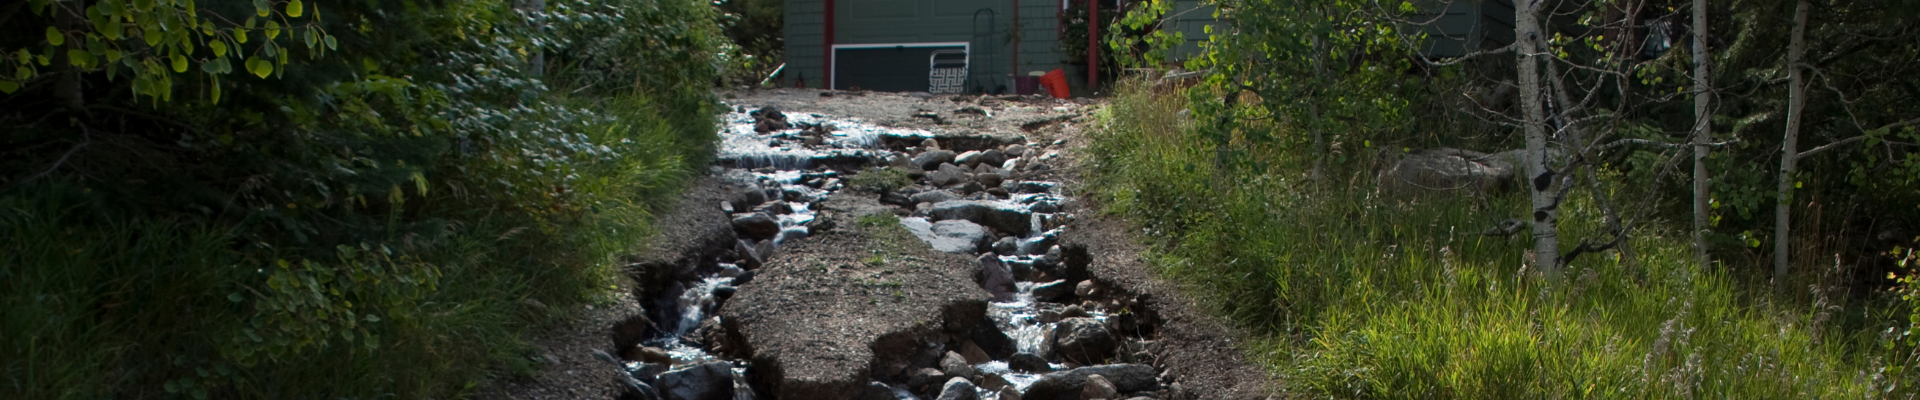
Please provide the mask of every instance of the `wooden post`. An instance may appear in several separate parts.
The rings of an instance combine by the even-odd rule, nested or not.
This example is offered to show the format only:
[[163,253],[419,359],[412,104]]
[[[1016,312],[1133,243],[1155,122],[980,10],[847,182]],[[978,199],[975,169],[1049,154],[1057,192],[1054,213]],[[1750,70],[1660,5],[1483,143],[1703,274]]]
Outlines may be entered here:
[[1087,0],[1089,13],[1088,30],[1089,39],[1088,50],[1088,73],[1087,94],[1091,95],[1096,90],[1098,83],[1099,50],[1098,41],[1099,32],[1098,21],[1098,0]]

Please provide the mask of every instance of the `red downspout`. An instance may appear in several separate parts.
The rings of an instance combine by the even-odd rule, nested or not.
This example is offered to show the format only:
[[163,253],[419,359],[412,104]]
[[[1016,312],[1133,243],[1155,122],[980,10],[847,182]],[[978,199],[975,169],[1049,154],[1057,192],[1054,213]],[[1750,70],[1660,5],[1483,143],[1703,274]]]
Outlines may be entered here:
[[826,89],[833,90],[835,85],[834,60],[833,48],[835,37],[835,0],[825,0],[824,14],[823,66],[823,81]]
[[1099,53],[1098,38],[1099,34],[1098,19],[1098,0],[1088,0],[1089,10],[1088,35],[1089,35],[1088,76],[1087,90],[1089,97],[1095,89],[1096,91],[1098,80],[1098,67],[1099,63],[1098,58]]

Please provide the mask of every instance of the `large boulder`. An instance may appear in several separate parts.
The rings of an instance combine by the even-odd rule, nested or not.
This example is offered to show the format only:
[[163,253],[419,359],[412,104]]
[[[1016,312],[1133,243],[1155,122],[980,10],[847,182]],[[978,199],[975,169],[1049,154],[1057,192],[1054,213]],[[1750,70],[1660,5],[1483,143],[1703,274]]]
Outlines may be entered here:
[[731,363],[723,361],[712,361],[683,369],[659,374],[657,388],[665,400],[732,400],[734,393],[733,380],[734,376]]
[[1515,165],[1505,157],[1461,149],[1440,148],[1416,150],[1402,157],[1380,176],[1378,180],[1382,192],[1395,195],[1415,195],[1433,193],[1468,192],[1485,193],[1504,193],[1514,190]]
[[1157,380],[1157,373],[1151,366],[1139,364],[1113,364],[1077,368],[1070,370],[1045,374],[1031,385],[1022,398],[1028,400],[1079,400],[1090,375],[1101,375],[1114,385],[1116,390],[1121,393],[1130,393],[1159,390],[1160,386]]
[[1031,231],[1031,215],[1029,211],[1015,206],[989,201],[955,200],[935,204],[928,215],[934,220],[968,220],[1013,235],[1022,235]]
[[1114,336],[1101,321],[1093,318],[1066,318],[1056,325],[1053,332],[1055,354],[1061,358],[1081,364],[1094,364],[1104,361],[1112,355],[1117,342]]

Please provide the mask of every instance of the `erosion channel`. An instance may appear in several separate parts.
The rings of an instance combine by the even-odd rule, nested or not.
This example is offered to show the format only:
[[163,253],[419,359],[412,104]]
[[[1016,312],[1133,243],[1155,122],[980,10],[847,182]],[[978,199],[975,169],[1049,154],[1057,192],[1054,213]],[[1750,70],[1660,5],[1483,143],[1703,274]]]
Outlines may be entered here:
[[626,267],[644,311],[612,327],[614,351],[597,354],[620,367],[623,399],[1119,399],[1179,397],[1149,351],[1158,322],[1145,304],[1153,299],[1110,287],[1089,273],[1088,246],[1063,241],[1070,220],[1061,183],[1037,179],[1059,155],[1018,135],[956,134],[883,126],[856,118],[794,112],[741,103],[726,114],[717,166],[658,223],[665,233],[640,260]]

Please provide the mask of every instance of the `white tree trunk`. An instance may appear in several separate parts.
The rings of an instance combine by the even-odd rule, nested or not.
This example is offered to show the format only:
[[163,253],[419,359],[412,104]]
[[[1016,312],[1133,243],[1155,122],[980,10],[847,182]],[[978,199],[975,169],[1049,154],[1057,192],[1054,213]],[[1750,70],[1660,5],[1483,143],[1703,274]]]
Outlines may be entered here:
[[1797,146],[1798,132],[1806,99],[1801,67],[1806,49],[1804,36],[1810,10],[1810,1],[1800,0],[1796,7],[1794,23],[1786,61],[1790,74],[1788,107],[1786,125],[1782,147],[1782,155],[1777,185],[1776,219],[1774,237],[1774,280],[1776,288],[1784,289],[1789,265],[1791,244],[1790,235],[1790,210],[1797,160],[1799,156]]
[[1709,57],[1707,45],[1708,26],[1707,19],[1707,2],[1703,0],[1693,0],[1692,51],[1694,67],[1694,82],[1696,121],[1692,138],[1694,154],[1693,195],[1694,238],[1697,261],[1704,266],[1710,262],[1705,235],[1708,228],[1709,204],[1710,195],[1708,170],[1706,164],[1710,149],[1710,103],[1712,94],[1709,82]]
[[1518,47],[1520,98],[1525,114],[1523,120],[1526,142],[1525,167],[1532,207],[1532,234],[1535,246],[1534,253],[1534,265],[1550,277],[1558,277],[1560,260],[1557,236],[1557,202],[1554,192],[1556,177],[1548,164],[1547,138],[1539,69],[1540,59],[1544,52],[1540,45],[1543,39],[1538,18],[1542,1],[1524,1],[1515,12]]

